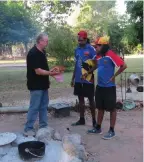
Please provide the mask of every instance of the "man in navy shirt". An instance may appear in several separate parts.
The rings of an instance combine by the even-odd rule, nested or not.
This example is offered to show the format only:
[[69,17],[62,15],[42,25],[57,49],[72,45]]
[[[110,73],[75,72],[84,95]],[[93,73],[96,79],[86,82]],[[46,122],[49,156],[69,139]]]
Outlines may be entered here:
[[[95,98],[96,100],[96,106],[98,109],[98,113],[97,126],[93,129],[88,131],[88,133],[96,133],[102,134],[101,125],[103,119],[104,113],[104,111],[109,111],[110,113],[110,128],[108,132],[103,138],[104,139],[110,139],[115,136],[114,125],[115,127],[116,117],[116,89],[115,80],[116,76],[117,76],[127,68],[127,67],[123,60],[109,48],[109,41],[108,37],[100,37],[100,38],[96,40],[95,45],[96,45],[97,57],[96,56],[97,64],[97,77],[98,81],[97,82]],[[115,67],[119,67],[119,69],[115,74]]]
[[95,49],[88,43],[87,42],[87,32],[85,31],[80,31],[78,34],[78,41],[79,45],[78,46],[75,50],[75,67],[72,78],[71,85],[74,86],[74,95],[77,95],[79,100],[80,115],[80,119],[75,123],[71,125],[74,126],[81,125],[85,125],[84,110],[84,97],[87,97],[89,100],[92,117],[92,123],[94,127],[96,125],[95,114],[94,94],[94,75],[92,70],[91,74],[90,72],[87,77],[83,77],[82,78],[83,74],[88,73],[91,68],[93,65],[93,61],[95,61],[96,53]]

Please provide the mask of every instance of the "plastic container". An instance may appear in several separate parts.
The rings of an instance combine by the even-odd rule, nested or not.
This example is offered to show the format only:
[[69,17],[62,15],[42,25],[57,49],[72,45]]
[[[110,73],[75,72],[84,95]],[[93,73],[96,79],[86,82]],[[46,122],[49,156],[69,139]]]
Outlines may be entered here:
[[136,106],[136,105],[134,101],[129,99],[130,100],[125,100],[123,103],[123,110],[127,111],[128,110],[134,109]]
[[61,73],[62,74],[55,75],[53,76],[57,82],[63,82],[64,80],[63,74]]

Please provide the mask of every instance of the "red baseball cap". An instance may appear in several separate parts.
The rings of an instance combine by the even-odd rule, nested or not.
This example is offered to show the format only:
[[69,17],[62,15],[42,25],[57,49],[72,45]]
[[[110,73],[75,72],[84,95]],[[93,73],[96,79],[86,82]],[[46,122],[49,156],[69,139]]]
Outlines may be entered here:
[[80,31],[78,34],[78,36],[83,38],[86,39],[87,37],[87,32],[85,31]]

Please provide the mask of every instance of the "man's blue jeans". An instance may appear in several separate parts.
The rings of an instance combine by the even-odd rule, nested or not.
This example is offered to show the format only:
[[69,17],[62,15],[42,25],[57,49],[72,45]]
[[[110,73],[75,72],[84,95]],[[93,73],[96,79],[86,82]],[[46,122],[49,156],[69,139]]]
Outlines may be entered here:
[[47,126],[48,124],[47,110],[48,106],[49,99],[48,96],[48,90],[34,90],[30,91],[30,104],[27,116],[27,123],[25,125],[25,131],[33,130],[33,127],[39,113],[39,127],[42,128]]

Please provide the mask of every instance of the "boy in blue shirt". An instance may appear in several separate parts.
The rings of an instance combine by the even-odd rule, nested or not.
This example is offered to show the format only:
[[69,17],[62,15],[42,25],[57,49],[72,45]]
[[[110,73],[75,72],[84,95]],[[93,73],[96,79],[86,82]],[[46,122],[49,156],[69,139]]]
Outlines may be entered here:
[[[98,81],[97,82],[95,98],[96,102],[96,108],[98,109],[98,113],[97,126],[93,129],[88,131],[88,133],[102,134],[101,126],[104,114],[104,111],[106,111],[110,112],[110,127],[108,133],[105,135],[104,135],[103,139],[110,139],[115,136],[114,125],[115,127],[116,117],[116,89],[115,78],[127,68],[127,67],[124,61],[116,54],[110,49],[109,45],[109,41],[108,37],[101,37],[96,40],[95,45],[97,53],[96,59],[97,61],[97,77]],[[115,74],[115,67],[119,67],[119,69]]]
[[93,61],[95,61],[96,53],[95,49],[88,43],[87,32],[85,31],[80,31],[78,34],[78,41],[79,45],[78,46],[75,50],[75,67],[72,78],[71,84],[72,88],[74,85],[74,95],[78,96],[79,101],[80,115],[80,119],[76,122],[72,124],[72,126],[83,125],[85,125],[85,119],[84,115],[85,109],[84,111],[85,105],[84,99],[86,96],[89,100],[91,113],[92,115],[92,123],[94,127],[96,125],[95,112],[94,93],[94,75],[92,70],[91,74],[90,72],[87,77],[83,77],[85,73],[89,72],[89,69],[91,69],[93,65]]

